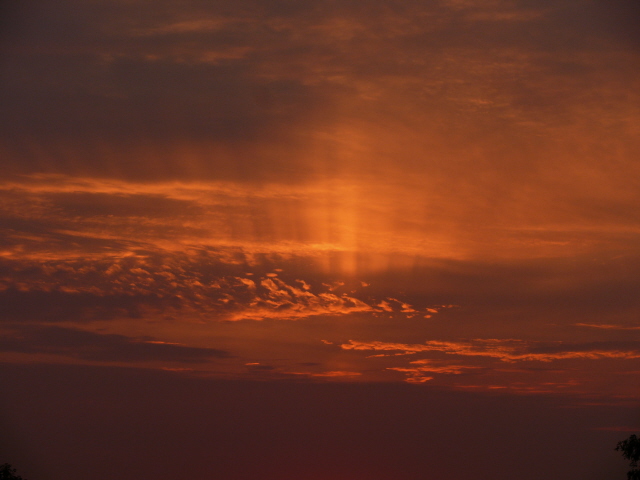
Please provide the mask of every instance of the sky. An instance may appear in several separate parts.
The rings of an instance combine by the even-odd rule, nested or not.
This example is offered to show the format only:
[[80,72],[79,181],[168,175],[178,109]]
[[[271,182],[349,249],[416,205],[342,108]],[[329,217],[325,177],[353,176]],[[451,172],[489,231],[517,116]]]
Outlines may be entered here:
[[640,115],[640,5],[634,0],[242,0],[8,0],[0,5],[0,377],[5,392],[0,400],[0,462],[11,462],[29,480],[143,479],[244,480],[460,480],[473,477],[488,480],[554,480],[624,478],[627,465],[613,449],[617,441],[640,431]]

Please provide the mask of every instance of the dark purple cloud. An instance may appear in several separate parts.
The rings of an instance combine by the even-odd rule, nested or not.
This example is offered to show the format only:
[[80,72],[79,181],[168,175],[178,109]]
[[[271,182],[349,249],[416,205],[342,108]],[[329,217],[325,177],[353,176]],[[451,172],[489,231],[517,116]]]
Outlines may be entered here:
[[[632,66],[619,58],[607,60],[609,51],[629,50],[628,37],[633,37],[631,19],[638,13],[632,1],[612,2],[490,2],[466,5],[454,2],[390,2],[289,4],[277,1],[242,3],[224,1],[213,4],[160,2],[56,2],[55,7],[43,1],[14,4],[5,11],[8,28],[1,43],[3,76],[0,94],[3,104],[1,144],[6,147],[8,173],[58,172],[141,179],[208,177],[212,178],[293,181],[309,180],[308,161],[303,159],[314,132],[328,129],[343,116],[388,119],[405,117],[408,97],[419,112],[434,112],[424,128],[442,129],[451,149],[462,138],[494,138],[498,143],[518,141],[523,151],[531,147],[532,127],[543,125],[561,126],[573,122],[579,105],[592,104],[595,96],[619,106]],[[196,174],[181,164],[180,145],[198,143],[201,167]],[[330,163],[334,145],[327,144],[324,161]],[[465,97],[490,103],[468,105]],[[492,112],[478,121],[478,109]],[[594,120],[603,122],[606,117],[593,115]],[[596,128],[600,133],[611,121]]]
[[211,348],[200,348],[154,341],[151,337],[134,338],[115,334],[103,334],[89,331],[51,326],[35,326],[10,326],[0,341],[0,351],[12,353],[50,354],[101,362],[149,362],[200,363],[207,362],[213,359],[227,358],[231,355],[227,351]]
[[93,320],[104,320],[116,318],[139,318],[143,317],[142,310],[149,308],[156,311],[163,309],[180,308],[182,302],[176,297],[158,295],[157,293],[143,293],[139,292],[108,294],[99,294],[87,292],[72,292],[61,290],[45,291],[41,290],[27,291],[22,291],[12,288],[0,292],[0,304],[2,308],[0,315],[0,322],[26,322],[30,323],[51,322],[85,322]]

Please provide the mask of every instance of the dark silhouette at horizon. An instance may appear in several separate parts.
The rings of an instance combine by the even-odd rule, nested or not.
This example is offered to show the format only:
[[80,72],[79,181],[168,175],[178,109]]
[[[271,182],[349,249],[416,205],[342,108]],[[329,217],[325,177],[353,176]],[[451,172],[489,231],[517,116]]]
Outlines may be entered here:
[[0,480],[27,480],[20,476],[21,475],[16,475],[16,469],[9,464],[5,463],[0,466]]
[[627,480],[640,480],[640,470],[638,467],[638,463],[640,460],[640,439],[634,434],[627,439],[626,439],[617,443],[615,450],[617,451],[621,451],[624,458],[630,461],[630,469],[627,473]]

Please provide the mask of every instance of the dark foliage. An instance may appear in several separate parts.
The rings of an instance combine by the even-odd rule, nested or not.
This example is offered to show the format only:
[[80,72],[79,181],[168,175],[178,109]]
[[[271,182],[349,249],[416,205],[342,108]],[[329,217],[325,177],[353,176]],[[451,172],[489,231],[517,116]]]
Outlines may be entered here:
[[640,480],[640,469],[638,469],[638,463],[640,460],[640,439],[635,435],[631,435],[628,439],[618,442],[615,449],[617,451],[621,451],[624,458],[630,461],[631,470],[627,471],[627,476],[628,480]]
[[11,467],[11,465],[7,463],[0,465],[0,480],[27,480],[16,474],[16,469]]

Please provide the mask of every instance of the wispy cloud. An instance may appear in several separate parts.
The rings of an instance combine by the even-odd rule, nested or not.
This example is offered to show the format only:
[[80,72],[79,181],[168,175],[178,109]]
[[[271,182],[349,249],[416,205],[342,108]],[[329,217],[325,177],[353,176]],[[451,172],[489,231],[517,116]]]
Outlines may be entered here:
[[640,330],[640,326],[628,325],[604,324],[579,323],[575,323],[574,326],[589,328],[601,329],[606,330]]
[[630,359],[640,359],[640,342],[593,342],[586,344],[571,344],[560,342],[548,345],[517,339],[476,339],[468,342],[427,340],[424,344],[407,344],[383,342],[361,342],[352,340],[341,345],[343,350],[386,351],[410,355],[425,352],[437,352],[465,357],[484,357],[497,359],[504,362],[512,362],[531,361],[548,362],[565,359],[585,359],[594,360],[607,358]]
[[410,383],[424,383],[435,378],[428,374],[449,374],[458,375],[480,368],[476,366],[448,364],[447,362],[424,359],[414,361],[410,362],[411,366],[405,367],[387,367],[387,369],[404,373],[407,375],[406,381]]

